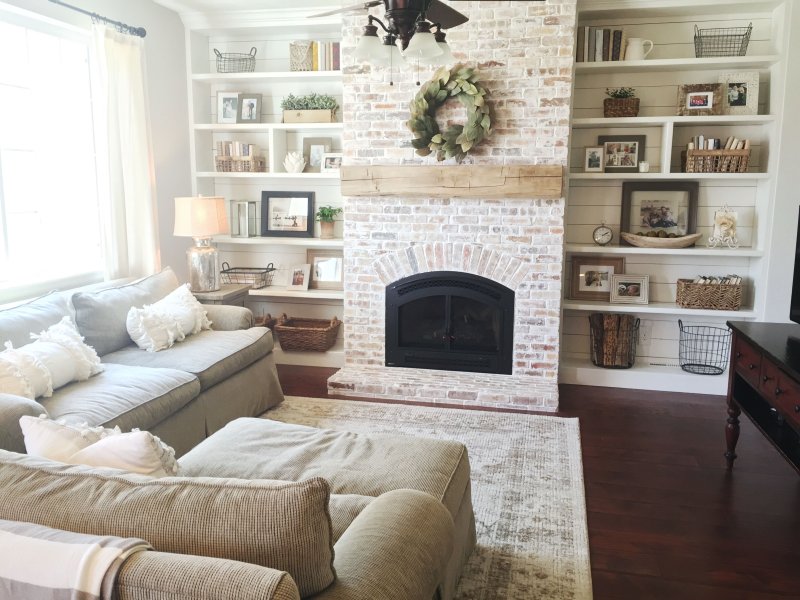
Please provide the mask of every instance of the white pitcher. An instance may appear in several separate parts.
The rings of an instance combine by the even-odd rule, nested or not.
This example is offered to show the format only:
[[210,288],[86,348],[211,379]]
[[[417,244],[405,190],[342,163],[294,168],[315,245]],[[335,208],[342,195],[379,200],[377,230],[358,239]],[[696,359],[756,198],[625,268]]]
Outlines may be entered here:
[[[629,61],[644,60],[649,53],[653,50],[654,44],[651,40],[647,40],[640,38],[629,38],[627,44],[624,60]],[[649,47],[645,52],[644,48],[649,43]]]

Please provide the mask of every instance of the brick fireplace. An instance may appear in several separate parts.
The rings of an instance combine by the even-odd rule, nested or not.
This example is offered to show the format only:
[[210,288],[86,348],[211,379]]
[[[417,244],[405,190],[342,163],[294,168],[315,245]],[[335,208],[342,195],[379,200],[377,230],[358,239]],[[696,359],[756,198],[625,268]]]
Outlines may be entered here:
[[[575,0],[549,0],[541,3],[499,2],[459,2],[457,9],[469,16],[470,22],[448,32],[448,40],[458,60],[478,66],[484,86],[490,91],[494,114],[494,135],[471,153],[463,166],[433,167],[435,160],[415,156],[404,123],[408,117],[407,104],[416,92],[415,74],[405,71],[394,72],[391,86],[388,70],[371,71],[368,66],[354,66],[352,54],[364,18],[346,17],[342,48],[344,69],[343,148],[345,165],[375,170],[365,188],[342,183],[345,206],[344,238],[345,244],[345,367],[329,380],[329,392],[347,395],[440,403],[548,410],[558,408],[557,387],[563,243],[564,193],[539,193],[540,186],[505,182],[499,171],[536,170],[560,178],[567,161]],[[386,367],[386,288],[401,279],[438,271],[473,274],[509,288],[514,295],[511,374]],[[464,121],[458,103],[448,103],[437,115],[441,126],[449,119]],[[431,167],[455,173],[443,186],[425,184]],[[394,165],[402,177],[399,184],[382,178]],[[471,177],[487,186],[464,184]],[[466,175],[472,166],[480,175]]]

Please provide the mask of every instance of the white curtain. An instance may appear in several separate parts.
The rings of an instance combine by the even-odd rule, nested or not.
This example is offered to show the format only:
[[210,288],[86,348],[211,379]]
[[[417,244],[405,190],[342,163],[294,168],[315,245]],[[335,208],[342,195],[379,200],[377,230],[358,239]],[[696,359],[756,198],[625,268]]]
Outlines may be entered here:
[[[94,91],[98,124],[97,132],[101,198],[101,213],[107,279],[143,276],[160,270],[155,182],[145,70],[144,43],[142,38],[121,33],[96,23],[93,27],[95,81],[100,83]],[[108,202],[102,199],[107,190]]]

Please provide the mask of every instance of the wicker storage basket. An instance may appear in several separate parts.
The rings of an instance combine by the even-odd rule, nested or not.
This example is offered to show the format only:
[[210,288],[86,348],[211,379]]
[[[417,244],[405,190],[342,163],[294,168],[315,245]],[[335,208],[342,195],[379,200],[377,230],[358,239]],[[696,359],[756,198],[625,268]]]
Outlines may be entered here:
[[259,156],[216,156],[215,160],[216,172],[266,172],[266,158]]
[[634,366],[639,329],[640,319],[630,314],[602,313],[593,313],[589,316],[590,328],[590,351],[591,361],[595,366],[612,369],[626,369]]
[[254,322],[255,326],[260,326],[269,328],[274,330],[277,320],[268,313],[265,315],[259,316],[255,318]]
[[690,279],[678,279],[676,300],[677,304],[683,308],[694,308],[716,310],[729,310],[736,311],[740,309],[742,297],[742,285],[716,284],[703,284],[695,283]]
[[312,46],[312,41],[294,41],[290,43],[290,71],[311,71],[313,67]]
[[684,166],[685,164],[684,172],[693,173],[716,173],[720,172],[743,173],[747,171],[751,149],[742,149],[740,150],[687,150],[685,153]]
[[341,322],[335,316],[331,320],[289,317],[284,313],[274,328],[282,349],[288,351],[326,351],[334,345]]
[[604,117],[608,118],[617,117],[634,117],[638,116],[640,102],[640,98],[605,98],[603,105]]

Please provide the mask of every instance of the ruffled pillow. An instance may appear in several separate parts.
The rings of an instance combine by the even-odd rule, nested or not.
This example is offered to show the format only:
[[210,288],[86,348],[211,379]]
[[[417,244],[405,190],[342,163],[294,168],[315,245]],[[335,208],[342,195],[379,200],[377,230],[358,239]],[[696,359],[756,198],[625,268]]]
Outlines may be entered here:
[[174,343],[182,341],[188,336],[197,333],[203,329],[211,329],[211,324],[203,307],[191,293],[187,284],[178,287],[163,299],[151,305],[146,305],[142,308],[133,307],[129,310],[126,322],[127,330],[131,338],[140,348],[153,352],[171,347]]

